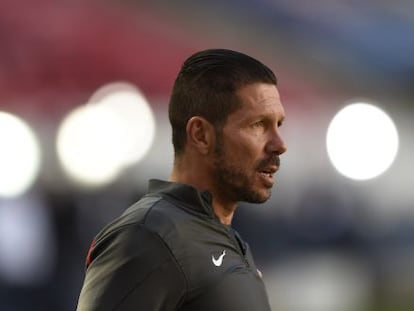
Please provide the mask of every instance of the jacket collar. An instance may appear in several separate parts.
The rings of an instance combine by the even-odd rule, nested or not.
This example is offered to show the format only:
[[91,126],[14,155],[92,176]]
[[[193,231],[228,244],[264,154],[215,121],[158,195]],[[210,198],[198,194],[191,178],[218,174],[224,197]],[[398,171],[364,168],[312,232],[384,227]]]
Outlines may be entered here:
[[201,191],[197,189],[190,185],[174,182],[165,181],[156,179],[151,179],[149,182],[148,194],[156,194],[161,195],[164,197],[169,197],[179,202],[181,207],[188,209],[194,212],[205,214],[215,219],[217,219],[212,207],[212,195],[207,191]]

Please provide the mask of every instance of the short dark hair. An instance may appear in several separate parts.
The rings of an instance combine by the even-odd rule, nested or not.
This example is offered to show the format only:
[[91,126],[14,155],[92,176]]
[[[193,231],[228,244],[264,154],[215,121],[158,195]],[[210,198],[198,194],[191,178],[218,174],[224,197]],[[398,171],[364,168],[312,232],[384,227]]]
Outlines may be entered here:
[[229,114],[241,107],[241,102],[236,94],[239,89],[249,84],[262,82],[277,85],[277,80],[272,70],[257,60],[243,53],[225,49],[209,49],[192,54],[183,64],[174,84],[169,104],[169,118],[172,128],[172,140],[176,157],[183,153],[186,141],[186,126],[189,119],[194,116],[203,117],[213,125],[217,131],[221,130],[225,123]]

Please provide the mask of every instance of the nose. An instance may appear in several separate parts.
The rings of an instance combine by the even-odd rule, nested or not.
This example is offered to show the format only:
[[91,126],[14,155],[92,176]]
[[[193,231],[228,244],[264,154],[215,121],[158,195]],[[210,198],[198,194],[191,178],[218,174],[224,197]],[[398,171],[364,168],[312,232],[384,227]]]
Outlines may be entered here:
[[279,129],[275,129],[269,136],[269,138],[268,142],[266,146],[266,152],[273,154],[281,155],[287,151],[287,147],[285,143],[280,134],[280,133]]

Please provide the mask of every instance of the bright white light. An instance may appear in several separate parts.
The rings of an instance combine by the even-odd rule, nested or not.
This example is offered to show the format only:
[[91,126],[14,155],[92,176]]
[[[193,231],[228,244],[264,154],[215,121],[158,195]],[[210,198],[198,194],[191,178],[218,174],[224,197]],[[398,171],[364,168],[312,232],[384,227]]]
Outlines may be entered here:
[[155,120],[148,101],[140,91],[132,85],[127,83],[118,82],[109,84],[99,89],[91,98],[89,102],[95,104],[103,106],[111,110],[121,118],[126,132],[120,137],[125,145],[124,162],[126,166],[139,162],[148,152],[153,142],[155,134]]
[[66,173],[74,180],[86,186],[100,186],[112,182],[117,176],[123,163],[123,154],[125,150],[125,146],[120,138],[124,134],[122,122],[116,115],[104,107],[93,105],[79,106],[67,116],[59,128],[57,139],[57,151],[62,165]]
[[132,85],[125,83],[111,83],[101,88],[93,94],[87,105],[78,108],[68,115],[60,127],[57,140],[58,154],[63,167],[72,179],[85,185],[100,186],[113,181],[120,174],[122,170],[142,159],[148,151],[154,139],[155,131],[155,120],[149,104],[143,95]]
[[0,196],[7,197],[14,197],[19,195],[26,191],[31,186],[38,174],[40,165],[40,150],[38,142],[32,130],[24,121],[9,113],[0,112]]
[[328,129],[327,136],[327,151],[330,159],[335,168],[342,174],[347,177],[352,179],[363,180],[376,177],[386,171],[395,159],[398,149],[398,134],[395,126],[392,120],[384,111],[373,105],[365,103],[356,103],[347,106],[338,112],[331,122]]

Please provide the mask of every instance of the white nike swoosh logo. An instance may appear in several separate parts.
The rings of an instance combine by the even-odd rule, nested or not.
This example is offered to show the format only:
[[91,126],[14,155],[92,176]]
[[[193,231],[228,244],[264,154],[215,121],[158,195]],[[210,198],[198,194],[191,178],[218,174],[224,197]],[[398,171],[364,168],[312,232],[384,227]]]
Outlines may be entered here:
[[214,265],[218,267],[222,265],[223,259],[226,254],[226,250],[223,250],[222,254],[216,259],[213,254],[212,257],[212,261]]

